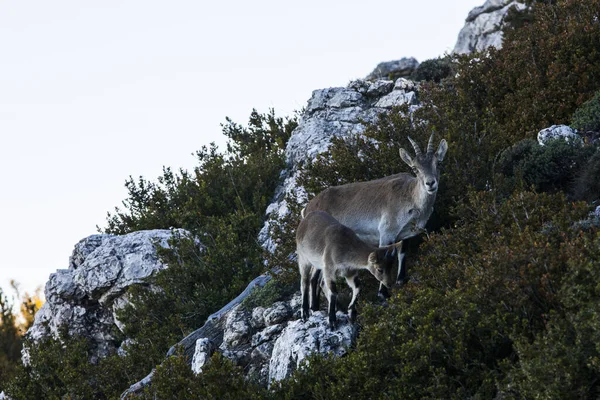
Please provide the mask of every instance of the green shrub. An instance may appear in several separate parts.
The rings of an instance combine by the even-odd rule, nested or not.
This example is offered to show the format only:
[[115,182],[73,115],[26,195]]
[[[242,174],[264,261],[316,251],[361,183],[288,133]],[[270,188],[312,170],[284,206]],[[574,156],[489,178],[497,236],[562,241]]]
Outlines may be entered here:
[[568,272],[564,277],[564,282],[558,291],[557,295],[562,307],[546,316],[546,329],[538,334],[533,341],[522,339],[515,344],[519,362],[510,371],[507,378],[508,393],[517,393],[524,398],[585,398],[594,399],[600,394],[598,379],[600,375],[600,315],[598,311],[598,297],[600,293],[600,270],[597,265],[600,258],[600,237],[596,231],[596,235],[586,235],[580,240],[567,262]]
[[525,139],[509,148],[502,153],[498,162],[496,170],[507,178],[504,184],[509,186],[504,188],[505,191],[512,190],[520,186],[525,188],[534,187],[536,191],[551,192],[561,191],[569,193],[580,171],[586,164],[595,151],[594,147],[581,145],[561,140],[553,140],[541,147],[535,140]]
[[16,368],[20,361],[20,354],[22,345],[21,340],[21,336],[16,325],[16,319],[12,309],[12,305],[4,294],[0,288],[0,392],[4,389],[6,382],[12,378],[15,373]]
[[577,129],[584,132],[591,131],[596,132],[600,132],[600,91],[595,93],[594,97],[581,105],[575,112],[572,118],[572,126]]
[[242,303],[242,307],[246,310],[251,310],[257,307],[270,307],[274,302],[286,300],[288,298],[298,290],[298,285],[287,285],[281,279],[277,279],[277,274],[261,288],[255,289]]
[[195,375],[182,355],[170,357],[157,367],[153,376],[152,385],[145,390],[142,399],[188,400],[197,399],[232,400],[257,399],[263,398],[265,394],[263,389],[245,380],[242,368],[236,366],[230,361],[215,352],[201,374]]
[[[521,192],[499,202],[494,192],[470,193],[468,201],[455,211],[464,217],[456,227],[430,236],[423,246],[413,274],[419,279],[407,285],[391,299],[388,307],[367,306],[359,321],[362,330],[355,350],[343,358],[312,357],[306,367],[275,388],[275,398],[403,398],[410,399],[433,398],[494,398],[505,392],[518,399],[535,396],[536,392],[527,388],[552,378],[551,371],[566,358],[581,363],[574,370],[577,376],[571,376],[569,368],[561,371],[564,384],[560,392],[548,390],[549,398],[595,398],[599,394],[596,382],[600,327],[597,323],[597,268],[590,267],[600,261],[600,234],[594,229],[584,231],[573,229],[573,223],[586,215],[588,208],[584,204],[568,202],[563,196]],[[531,374],[519,374],[523,357],[534,359],[535,354],[527,355],[524,343],[542,346],[544,335],[552,334],[547,325],[552,316],[579,321],[579,325],[572,324],[576,341],[565,340],[566,331],[562,330],[557,340],[546,343],[553,348],[541,353],[548,368]],[[578,316],[578,304],[585,305]]]
[[450,57],[446,55],[446,57],[426,60],[419,64],[416,70],[411,74],[410,79],[417,81],[429,81],[439,83],[443,79],[450,77],[452,73],[452,62]]
[[265,210],[279,181],[280,170],[284,167],[283,151],[292,129],[296,126],[295,121],[276,118],[273,113],[261,115],[253,111],[247,128],[228,120],[222,131],[231,139],[225,153],[219,153],[215,147],[203,148],[198,154],[200,165],[192,175],[183,171],[176,175],[167,169],[156,185],[142,179],[137,183],[128,181],[129,197],[124,203],[127,212],[118,211],[109,217],[108,232],[122,233],[138,229],[181,227],[189,230],[200,239],[202,249],[193,239],[174,236],[170,248],[159,251],[161,258],[169,267],[150,278],[147,282],[160,290],[148,290],[145,285],[129,288],[130,302],[118,315],[125,326],[125,336],[135,340],[130,346],[132,353],[144,353],[147,359],[139,367],[147,371],[162,358],[169,347],[203,324],[207,317],[239,294],[248,282],[264,271],[263,250],[255,239],[262,227]]
[[[59,339],[47,338],[35,344],[31,342],[27,343],[31,360],[27,366],[20,366],[15,378],[9,382],[6,392],[12,400],[43,399],[55,400],[64,399],[117,399],[129,381],[141,379],[146,373],[134,368],[133,359],[128,357],[122,358],[115,354],[96,362],[89,362],[92,350],[90,340],[80,337],[66,335],[66,329],[62,329]],[[142,353],[135,356],[141,358]]]
[[121,234],[144,229],[168,229],[172,227],[184,228],[196,233],[205,234],[205,225],[211,224],[210,218],[226,216],[237,212],[246,213],[256,213],[259,220],[279,182],[280,171],[285,167],[284,154],[285,146],[293,129],[297,126],[296,120],[277,118],[272,110],[267,114],[259,114],[254,110],[250,117],[248,127],[243,127],[229,120],[223,127],[223,132],[230,140],[224,153],[219,152],[216,146],[204,147],[196,153],[200,165],[192,172],[184,171],[174,172],[169,168],[164,168],[163,175],[159,177],[156,183],[140,177],[137,181],[131,178],[126,182],[129,197],[123,201],[124,210],[116,208],[114,213],[108,213],[106,233]]
[[[77,398],[114,398],[131,384],[142,378],[162,359],[168,348],[204,323],[206,317],[239,294],[249,281],[264,271],[263,249],[255,239],[263,224],[265,210],[280,180],[280,171],[285,166],[283,154],[287,140],[296,124],[295,120],[276,118],[273,112],[262,115],[253,110],[248,127],[243,127],[228,120],[222,129],[230,139],[226,152],[220,153],[214,145],[198,151],[199,166],[191,173],[184,171],[175,173],[166,167],[156,183],[141,178],[137,181],[130,179],[126,184],[129,193],[122,209],[109,214],[106,232],[120,234],[142,229],[181,227],[190,231],[201,243],[201,247],[192,239],[175,235],[171,240],[170,249],[159,249],[159,257],[170,267],[152,276],[145,284],[129,288],[129,304],[118,312],[119,320],[124,324],[125,336],[132,339],[127,357],[109,357],[94,365],[86,365],[90,355],[89,343],[77,338],[65,339],[69,354],[63,366],[59,352],[65,350],[53,341],[32,346],[32,367],[23,369],[14,384],[15,398],[59,398],[66,395]],[[104,380],[103,375],[117,377]]]
[[600,200],[600,151],[597,150],[589,160],[587,164],[582,167],[575,181],[575,185],[573,193],[573,197],[578,200],[584,200],[590,202]]
[[600,40],[600,27],[597,22],[600,0],[579,1],[575,0],[563,0],[546,4],[535,3],[531,15],[532,21],[517,29],[508,29],[501,50],[490,48],[487,55],[477,55],[479,61],[474,63],[470,57],[462,57],[457,86],[469,87],[482,95],[480,105],[488,124],[497,123],[500,130],[512,135],[527,133],[533,134],[541,129],[554,124],[568,124],[574,111],[582,104],[593,97],[600,87],[600,51],[597,44]]

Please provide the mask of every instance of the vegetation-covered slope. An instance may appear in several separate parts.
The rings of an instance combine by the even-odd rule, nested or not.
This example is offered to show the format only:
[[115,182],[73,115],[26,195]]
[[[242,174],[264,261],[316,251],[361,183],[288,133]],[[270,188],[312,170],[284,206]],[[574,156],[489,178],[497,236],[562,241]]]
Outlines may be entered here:
[[[429,82],[423,82],[420,94],[423,106],[411,119],[396,111],[367,128],[366,137],[334,141],[329,153],[306,167],[302,182],[313,195],[326,186],[388,175],[405,169],[398,156],[398,147],[410,148],[407,135],[424,144],[432,129],[449,142],[432,227],[436,229],[408,257],[409,274],[415,279],[396,292],[386,308],[363,300],[359,322],[361,331],[356,348],[344,358],[313,357],[304,369],[267,391],[244,379],[244,371],[216,354],[202,375],[195,376],[181,358],[170,358],[158,368],[147,398],[292,398],[598,398],[600,391],[600,230],[589,214],[600,198],[598,190],[598,143],[578,145],[556,142],[542,147],[532,140],[541,128],[573,121],[593,130],[600,120],[593,98],[600,88],[600,0],[562,0],[535,4],[533,11],[506,33],[503,49],[445,60]],[[127,357],[112,356],[91,367],[87,363],[85,341],[65,337],[67,352],[57,340],[39,344],[32,353],[32,365],[22,369],[7,391],[15,398],[113,398],[157,364],[167,347],[201,324],[206,316],[232,297],[262,269],[263,256],[255,238],[283,166],[282,151],[296,122],[253,113],[247,129],[229,122],[224,131],[233,140],[225,155],[212,148],[199,151],[200,167],[193,173],[166,171],[157,183],[129,180],[125,209],[109,215],[108,232],[123,233],[138,229],[184,227],[199,235],[209,248],[201,260],[184,241],[175,245],[179,256],[164,254],[172,266],[154,277],[161,294],[132,289],[132,307],[123,313],[128,335],[136,340]],[[282,262],[293,248],[293,234],[297,221],[292,214],[279,228],[280,286],[297,286],[298,275],[293,262]]]

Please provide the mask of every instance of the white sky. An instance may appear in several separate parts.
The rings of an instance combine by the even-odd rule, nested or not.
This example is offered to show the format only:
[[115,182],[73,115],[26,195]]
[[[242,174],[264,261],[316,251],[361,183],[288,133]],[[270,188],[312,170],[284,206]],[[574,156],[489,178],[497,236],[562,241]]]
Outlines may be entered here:
[[253,107],[264,113],[273,106],[279,115],[288,115],[304,106],[314,89],[346,85],[350,80],[365,76],[380,62],[412,56],[422,61],[451,51],[468,12],[484,0],[312,1],[241,0],[219,1],[90,0],[20,1],[0,0],[0,247],[0,287],[9,292],[9,279],[16,279],[28,292],[45,283],[50,273],[66,267],[75,242],[96,232],[96,225],[105,227],[105,216],[126,197],[124,182],[129,175],[154,179],[161,174],[162,166],[191,169],[196,165],[192,153],[209,142],[226,143],[219,126],[227,116],[244,125]]

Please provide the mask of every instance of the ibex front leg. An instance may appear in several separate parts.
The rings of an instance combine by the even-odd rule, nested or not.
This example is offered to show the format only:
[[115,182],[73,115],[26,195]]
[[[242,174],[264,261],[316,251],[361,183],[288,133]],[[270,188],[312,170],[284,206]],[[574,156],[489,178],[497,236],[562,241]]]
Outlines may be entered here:
[[[383,232],[385,233],[380,233],[380,241],[379,247],[389,246],[395,243],[396,234],[388,233],[397,231],[388,227],[380,227],[380,232],[384,228],[389,228]],[[378,296],[383,302],[391,296],[387,287],[380,282]],[[398,276],[399,278],[402,260],[404,255],[402,251],[406,248],[403,242],[400,245],[401,250],[397,252],[398,262]]]
[[348,313],[351,321],[353,324],[356,320],[357,315],[356,306],[357,297],[360,292],[360,282],[358,276],[358,272],[353,274],[346,275],[346,279],[347,283],[352,289],[353,293],[351,301],[348,307]]
[[313,311],[319,311],[320,307],[320,303],[321,283],[321,271],[318,269],[313,267],[311,272],[310,285],[310,309]]

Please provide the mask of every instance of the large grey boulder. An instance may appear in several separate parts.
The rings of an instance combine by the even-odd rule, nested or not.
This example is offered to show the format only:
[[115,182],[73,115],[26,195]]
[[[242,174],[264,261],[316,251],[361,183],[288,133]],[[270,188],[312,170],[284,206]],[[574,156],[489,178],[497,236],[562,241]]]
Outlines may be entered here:
[[387,79],[391,77],[398,78],[403,77],[407,77],[418,67],[419,63],[416,59],[411,57],[409,58],[406,57],[401,59],[392,61],[382,62],[378,64],[375,68],[366,78],[368,80]]
[[512,0],[487,0],[483,5],[475,8],[468,14],[464,27],[461,30],[454,48],[453,53],[462,54],[467,54],[476,51],[482,51],[491,46],[498,48],[502,47],[503,36],[502,29],[505,24],[505,19],[508,14],[510,9],[514,7],[518,10],[524,10],[527,6],[520,1]]
[[553,125],[550,127],[542,130],[538,132],[537,137],[538,143],[543,146],[547,143],[552,140],[561,139],[576,144],[583,145],[583,139],[570,127],[566,125]]
[[[114,333],[116,328],[121,330],[124,326],[117,320],[116,311],[127,304],[126,291],[129,286],[143,282],[154,273],[167,267],[160,260],[156,252],[156,246],[169,247],[168,241],[174,233],[184,235],[189,234],[182,230],[150,230],[134,232],[126,235],[97,234],[87,237],[76,244],[70,260],[68,269],[61,269],[50,275],[45,287],[46,302],[36,314],[34,323],[27,333],[27,337],[36,342],[48,336],[57,338],[62,327],[71,335],[78,335],[90,338],[95,349],[94,357],[102,357],[117,349],[120,344]],[[26,348],[23,356],[26,362],[28,357]]]
[[191,369],[194,373],[198,374],[202,372],[202,369],[208,362],[215,350],[215,346],[211,340],[207,338],[199,338],[196,342],[194,355],[192,359]]
[[338,327],[333,332],[329,328],[328,319],[325,312],[316,312],[305,322],[299,319],[300,295],[298,293],[289,300],[277,302],[267,308],[259,308],[259,312],[245,310],[242,305],[237,305],[221,317],[222,336],[196,340],[192,369],[198,371],[205,366],[213,348],[217,347],[221,354],[247,370],[250,377],[267,386],[272,380],[279,380],[289,376],[306,357],[313,353],[329,353],[340,356],[346,353],[347,349],[356,338],[356,329],[345,314],[338,312]]
[[284,379],[297,369],[308,356],[315,353],[326,354],[333,354],[338,357],[342,356],[347,353],[348,349],[352,344],[356,335],[356,327],[351,323],[346,315],[338,312],[337,317],[338,325],[337,329],[333,331],[329,329],[328,319],[325,312],[319,311],[311,315],[307,321],[297,320],[290,322],[275,341],[269,363],[269,372],[268,383]]
[[327,88],[314,91],[300,120],[298,126],[293,132],[288,142],[285,153],[288,168],[280,173],[284,183],[277,189],[273,200],[267,209],[268,219],[259,235],[259,240],[267,250],[273,251],[276,245],[269,235],[270,226],[276,223],[277,218],[288,214],[289,206],[285,198],[286,193],[293,195],[300,204],[305,203],[307,194],[297,182],[299,169],[306,161],[313,160],[320,154],[326,152],[334,137],[349,137],[362,134],[365,129],[365,122],[375,122],[380,114],[389,112],[394,107],[407,104],[412,111],[417,107],[418,84],[404,78],[400,78],[395,81],[381,80],[370,81],[359,79],[351,82],[345,87]]

